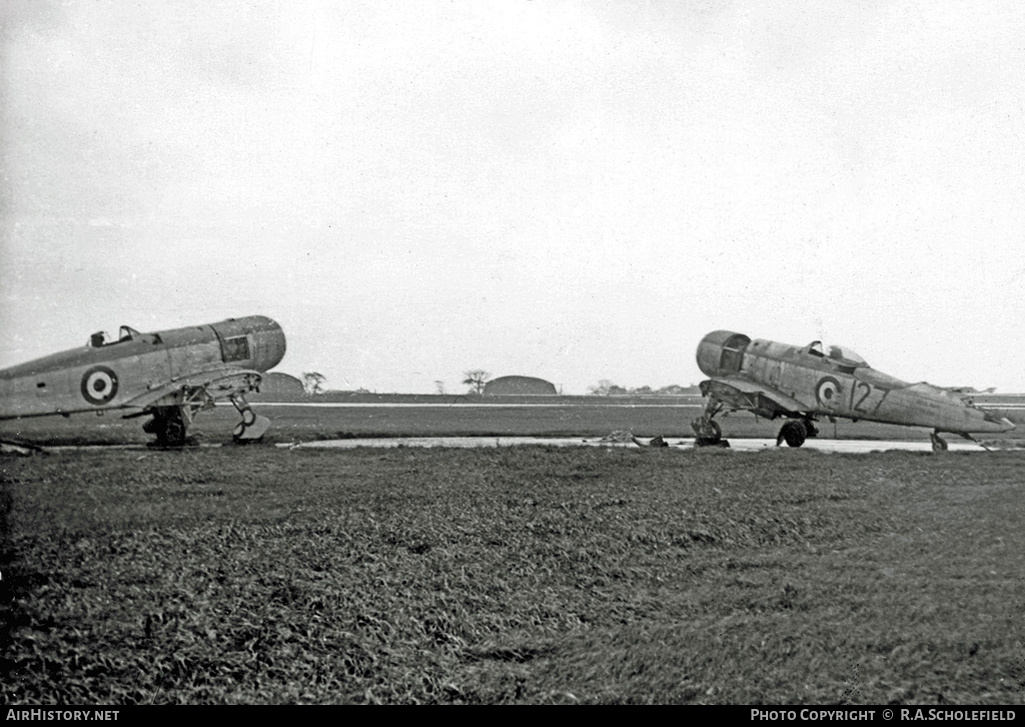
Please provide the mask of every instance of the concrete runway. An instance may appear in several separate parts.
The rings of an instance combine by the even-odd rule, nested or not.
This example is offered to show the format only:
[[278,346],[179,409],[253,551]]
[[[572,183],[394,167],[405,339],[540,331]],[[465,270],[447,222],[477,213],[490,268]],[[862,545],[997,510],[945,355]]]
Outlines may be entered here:
[[[537,445],[565,447],[578,446],[640,448],[638,443],[609,441],[598,438],[562,438],[512,437],[422,437],[358,438],[307,442],[293,445],[281,444],[276,446],[292,448],[327,448],[350,449],[360,447],[392,448],[401,446],[430,448],[435,447],[468,448]],[[864,453],[892,450],[931,452],[931,442],[859,440],[808,439],[801,449],[828,452]],[[785,450],[792,449],[784,445],[776,447],[775,439],[749,439],[731,438],[729,442],[732,450],[739,451]],[[952,441],[948,439],[950,451],[986,451],[980,445],[965,441]],[[672,449],[694,449],[693,440],[672,438],[666,440]]]
[[[471,448],[534,445],[561,447],[615,447],[640,448],[648,443],[646,439],[639,439],[635,442],[613,441],[597,437],[557,438],[511,436],[507,437],[401,437],[357,438],[274,444],[279,448],[291,449],[302,448],[351,449],[361,447],[386,448],[408,447],[427,448]],[[832,439],[808,439],[801,449],[825,452],[854,453],[867,453],[893,450],[931,452],[931,444],[927,441],[839,440]],[[141,444],[104,444],[100,445],[72,445],[42,446],[37,448],[45,452],[123,450],[150,451],[163,451]],[[784,445],[777,447],[774,439],[730,438],[730,450],[745,452],[770,450],[785,451],[792,449]],[[984,448],[976,443],[948,440],[950,451],[983,452]],[[668,438],[669,449],[694,449],[693,438]],[[32,454],[30,450],[5,441],[0,446],[0,453]],[[207,443],[199,445],[202,449],[236,445]],[[720,451],[716,448],[707,451]]]
[[[578,407],[621,408],[701,408],[705,405],[703,399],[695,398],[684,403],[629,402],[623,403],[609,402],[603,398],[596,398],[595,403],[567,404],[546,402],[536,403],[510,403],[446,402],[442,403],[432,402],[269,402],[255,401],[250,403],[255,407],[330,408],[405,408],[410,409],[439,408],[450,409],[454,408],[509,409],[532,408],[550,408],[562,409]],[[233,406],[228,402],[217,402],[216,406]]]

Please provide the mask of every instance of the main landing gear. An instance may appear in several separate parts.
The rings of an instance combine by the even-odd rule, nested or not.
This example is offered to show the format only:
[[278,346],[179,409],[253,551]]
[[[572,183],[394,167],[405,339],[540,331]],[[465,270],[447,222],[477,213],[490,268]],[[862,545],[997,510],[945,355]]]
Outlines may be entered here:
[[[695,433],[695,447],[730,447],[728,440],[723,439],[720,426],[713,418],[723,409],[723,403],[717,399],[710,398],[702,415],[698,418],[692,421],[691,425]],[[806,439],[816,437],[819,431],[810,418],[788,420],[782,427],[777,437],[777,447],[784,442],[791,447],[800,447],[805,443]]]
[[807,438],[815,438],[818,434],[818,430],[814,425],[810,419],[799,420],[795,419],[786,422],[780,430],[777,437],[776,446],[779,446],[784,440],[789,447],[799,447],[803,445]]
[[948,443],[940,436],[938,431],[935,431],[930,433],[930,437],[933,451],[935,452],[948,451]]
[[155,447],[165,448],[170,447],[179,447],[195,443],[194,439],[186,436],[187,427],[181,406],[166,406],[151,410],[154,417],[143,425],[143,431],[156,435],[156,440],[150,444]]
[[728,440],[723,439],[720,426],[713,418],[723,408],[723,404],[714,398],[709,398],[702,416],[692,421],[691,425],[695,433],[695,447],[730,447]]
[[[158,448],[175,448],[196,444],[195,438],[187,436],[187,429],[197,412],[214,407],[213,398],[204,389],[198,388],[182,393],[183,403],[157,407],[131,416],[138,416],[149,412],[154,417],[143,425],[143,431],[156,435],[156,440],[149,445]],[[230,394],[230,399],[242,418],[233,431],[233,440],[239,444],[257,442],[261,440],[272,424],[269,419],[254,412],[242,393]]]

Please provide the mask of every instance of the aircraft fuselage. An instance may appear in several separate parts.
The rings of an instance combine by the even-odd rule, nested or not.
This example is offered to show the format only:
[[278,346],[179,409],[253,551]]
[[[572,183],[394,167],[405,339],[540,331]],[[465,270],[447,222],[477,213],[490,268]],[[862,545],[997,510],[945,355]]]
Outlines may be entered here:
[[109,410],[137,406],[145,408],[161,403],[157,397],[171,385],[188,386],[193,380],[214,376],[220,371],[266,371],[281,361],[285,351],[284,333],[276,322],[263,316],[250,316],[211,324],[147,333],[123,327],[121,339],[106,344],[100,342],[50,355],[0,371],[0,418],[10,418]]
[[813,344],[803,347],[760,339],[752,340],[743,335],[727,331],[716,331],[707,335],[699,345],[697,355],[699,368],[712,379],[703,383],[703,393],[713,393],[728,405],[772,418],[777,416],[836,417],[902,425],[928,427],[940,432],[963,433],[999,433],[1015,428],[1010,422],[970,403],[965,396],[922,382],[912,384],[873,369],[862,360],[845,358],[841,351],[827,355]]

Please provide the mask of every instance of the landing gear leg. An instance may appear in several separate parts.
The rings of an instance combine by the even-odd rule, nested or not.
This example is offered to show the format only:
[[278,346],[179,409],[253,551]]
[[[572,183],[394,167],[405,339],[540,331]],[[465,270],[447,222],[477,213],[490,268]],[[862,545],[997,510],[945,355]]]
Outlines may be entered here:
[[234,442],[241,444],[260,441],[270,426],[270,420],[266,417],[255,414],[242,393],[231,395],[231,401],[242,417],[242,421],[234,428],[233,435]]
[[941,437],[940,437],[938,432],[934,432],[930,434],[931,440],[932,448],[933,452],[948,451],[948,443]]
[[713,418],[724,406],[716,398],[709,398],[702,416],[692,421],[691,425],[695,432],[695,447],[729,447],[729,441],[723,439],[720,426]]

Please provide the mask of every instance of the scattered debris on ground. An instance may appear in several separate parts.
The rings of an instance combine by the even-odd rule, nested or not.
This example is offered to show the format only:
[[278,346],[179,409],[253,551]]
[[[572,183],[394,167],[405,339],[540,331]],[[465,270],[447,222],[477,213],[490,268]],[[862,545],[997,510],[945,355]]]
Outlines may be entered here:
[[658,435],[647,442],[637,438],[632,431],[626,430],[616,430],[598,440],[602,443],[617,444],[634,444],[644,447],[668,447],[669,445],[662,435]]

